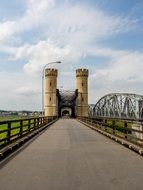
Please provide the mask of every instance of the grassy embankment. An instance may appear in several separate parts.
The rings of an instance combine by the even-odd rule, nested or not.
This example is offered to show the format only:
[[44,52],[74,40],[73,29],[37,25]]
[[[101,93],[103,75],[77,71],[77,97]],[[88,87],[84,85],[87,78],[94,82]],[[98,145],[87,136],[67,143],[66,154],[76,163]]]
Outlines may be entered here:
[[[116,120],[115,123],[115,134],[120,136],[123,137],[124,137],[125,128],[124,127],[124,122],[119,120]],[[113,130],[113,121],[109,120],[107,122],[108,126],[106,130],[108,131],[106,132],[112,133],[113,132],[112,128]],[[128,128],[131,129],[132,128],[132,124],[130,123],[128,123]],[[129,129],[128,134],[131,134],[131,130],[130,131]]]
[[[23,119],[26,117],[12,116],[8,116],[6,117],[0,117],[0,121],[17,120],[15,119]],[[7,123],[5,124],[0,125],[0,131],[2,131],[8,129],[8,124]],[[20,126],[20,122],[19,121],[17,122],[12,122],[11,127],[11,128],[18,127]],[[11,131],[11,135],[13,135],[19,133],[20,129],[18,128],[19,129],[15,129]],[[5,133],[0,133],[0,140],[6,137],[7,137],[7,132],[3,132]],[[23,125],[27,125],[25,126],[23,126],[23,130],[29,129],[28,128],[28,121],[24,121],[23,124]],[[33,123],[31,126],[32,128]],[[30,121],[33,122],[33,121],[34,120]]]

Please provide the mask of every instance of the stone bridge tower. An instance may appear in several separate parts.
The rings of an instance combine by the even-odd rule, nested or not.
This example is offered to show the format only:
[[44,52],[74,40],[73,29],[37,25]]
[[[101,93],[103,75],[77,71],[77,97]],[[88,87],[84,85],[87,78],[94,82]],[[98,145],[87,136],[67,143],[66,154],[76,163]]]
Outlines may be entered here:
[[77,69],[76,72],[76,89],[78,90],[77,105],[77,109],[76,107],[77,112],[76,115],[79,116],[86,116],[84,117],[88,116],[88,70],[86,69]]
[[57,114],[57,101],[56,97],[57,81],[57,77],[58,73],[57,69],[51,69],[47,68],[46,70],[45,68],[45,72],[44,89],[44,104],[45,116],[56,116]]

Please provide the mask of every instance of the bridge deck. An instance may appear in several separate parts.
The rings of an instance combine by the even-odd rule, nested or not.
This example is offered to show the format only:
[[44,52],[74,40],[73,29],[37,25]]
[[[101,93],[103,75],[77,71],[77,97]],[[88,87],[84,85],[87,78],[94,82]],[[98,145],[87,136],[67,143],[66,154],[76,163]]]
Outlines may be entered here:
[[86,127],[77,121],[70,119],[61,119],[54,124],[45,132],[10,160],[5,165],[1,166],[0,175],[0,189],[3,190],[59,190],[102,190],[106,189],[115,190],[129,190],[142,189],[143,173],[143,161],[142,157],[135,153],[109,139]]

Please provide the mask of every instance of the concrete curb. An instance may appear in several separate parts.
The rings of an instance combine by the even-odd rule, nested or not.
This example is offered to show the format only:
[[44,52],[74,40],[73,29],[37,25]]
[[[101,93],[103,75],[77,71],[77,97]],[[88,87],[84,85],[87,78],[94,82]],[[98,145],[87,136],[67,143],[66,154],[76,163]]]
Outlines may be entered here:
[[140,147],[130,142],[116,136],[106,132],[96,127],[86,123],[80,120],[77,120],[80,122],[93,130],[94,130],[113,140],[122,145],[128,148],[142,156],[143,156],[143,149]]
[[42,127],[37,129],[29,134],[25,136],[20,139],[19,139],[13,143],[10,144],[0,150],[0,162],[12,153],[18,149],[27,142],[31,140],[34,137],[38,136],[48,127],[57,121],[58,119],[55,120],[47,124]]

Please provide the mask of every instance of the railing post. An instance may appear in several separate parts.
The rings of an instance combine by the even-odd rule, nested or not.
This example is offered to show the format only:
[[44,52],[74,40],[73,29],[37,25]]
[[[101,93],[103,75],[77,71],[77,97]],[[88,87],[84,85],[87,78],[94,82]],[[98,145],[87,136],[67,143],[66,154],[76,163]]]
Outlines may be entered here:
[[103,123],[102,121],[98,121],[100,122],[100,129],[103,129],[104,128]]
[[35,118],[35,123],[37,129],[38,127],[38,118]]
[[46,124],[50,122],[48,117],[44,117],[43,120],[45,125]]
[[124,133],[125,137],[126,139],[127,137],[127,133],[128,135],[127,130],[127,122],[125,122],[124,125],[124,131],[125,135]]
[[40,123],[39,125],[40,120],[39,122],[39,120],[41,119],[37,118],[37,127],[39,128]]
[[34,131],[36,128],[36,119],[34,117]]
[[44,117],[42,117],[42,125],[46,124],[45,123]]
[[41,125],[42,127],[44,123],[43,117],[40,118],[41,122],[40,121]]
[[22,136],[23,132],[23,122],[24,121],[20,120],[20,127],[19,136]]
[[41,118],[39,118],[39,129],[41,126]]
[[116,131],[115,126],[115,120],[113,120],[112,125],[113,126],[112,131],[114,135],[115,133],[115,129]]
[[42,118],[40,118],[39,128],[40,127],[42,126]]
[[7,138],[6,142],[10,142],[11,132],[11,123],[12,122],[8,121],[8,125]]
[[28,131],[30,132],[31,123],[31,119],[29,119],[28,122]]
[[92,118],[90,118],[90,122],[92,126]]
[[43,125],[43,117],[39,118],[41,119],[41,128]]
[[105,131],[107,131],[107,120],[105,120]]

